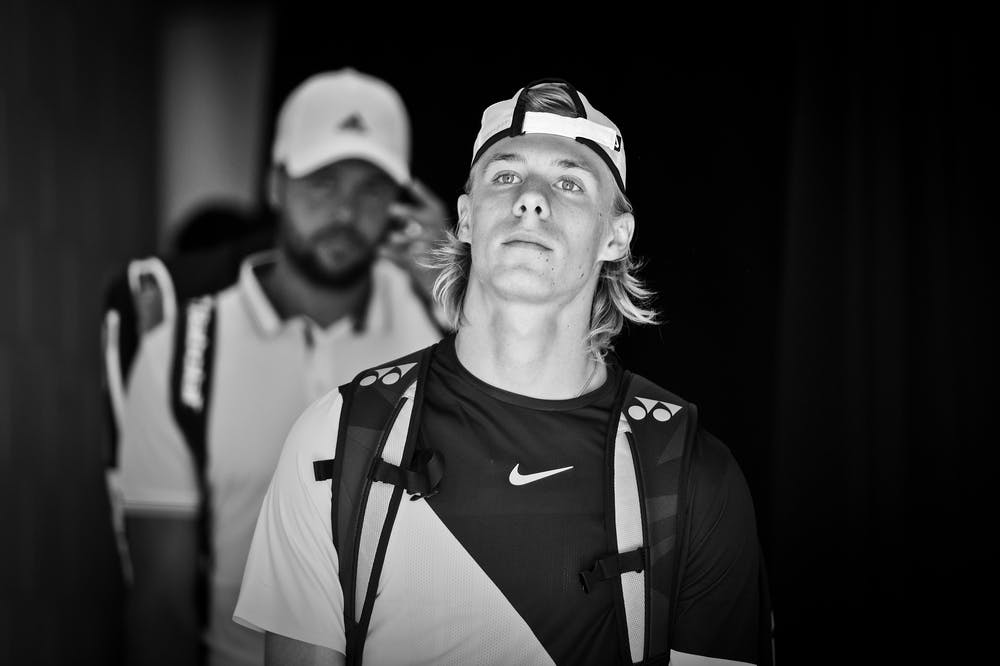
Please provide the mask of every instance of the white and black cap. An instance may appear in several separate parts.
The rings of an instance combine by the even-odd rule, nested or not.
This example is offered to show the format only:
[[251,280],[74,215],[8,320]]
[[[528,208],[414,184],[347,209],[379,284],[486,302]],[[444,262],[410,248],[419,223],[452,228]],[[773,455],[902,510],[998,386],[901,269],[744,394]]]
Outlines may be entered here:
[[[499,140],[526,134],[551,134],[575,140],[593,149],[608,166],[620,190],[625,193],[626,165],[624,147],[620,131],[610,119],[591,105],[585,96],[563,79],[544,79],[532,83],[519,90],[512,98],[491,105],[483,113],[480,130],[474,145],[472,164],[474,165],[487,149]],[[525,92],[544,83],[559,84],[573,100],[576,116],[571,117],[549,112],[526,111]]]
[[353,158],[366,160],[381,168],[399,184],[409,182],[410,132],[408,113],[398,92],[384,81],[349,68],[315,74],[298,86],[287,98],[279,114],[272,154],[273,163],[284,167],[291,177],[300,177],[333,162]]

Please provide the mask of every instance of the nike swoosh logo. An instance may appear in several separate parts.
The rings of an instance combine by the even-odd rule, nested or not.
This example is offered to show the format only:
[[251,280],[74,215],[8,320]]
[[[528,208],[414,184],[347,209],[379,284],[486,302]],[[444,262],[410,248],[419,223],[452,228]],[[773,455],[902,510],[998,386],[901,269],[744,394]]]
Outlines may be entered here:
[[509,481],[512,485],[519,486],[528,484],[571,469],[574,467],[570,466],[526,475],[519,472],[519,463],[510,471]]

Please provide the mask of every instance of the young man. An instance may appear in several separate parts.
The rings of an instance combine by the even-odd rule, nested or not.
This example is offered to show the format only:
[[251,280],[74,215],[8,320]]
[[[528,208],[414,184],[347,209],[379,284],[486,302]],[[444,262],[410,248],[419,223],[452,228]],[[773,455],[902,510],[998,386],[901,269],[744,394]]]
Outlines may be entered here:
[[[400,408],[397,424],[417,413],[415,449],[442,458],[444,474],[437,486],[397,503],[389,537],[375,544],[359,531],[360,554],[349,572],[360,592],[342,589],[340,564],[348,554],[334,547],[344,529],[332,527],[331,483],[349,481],[349,463],[363,425],[341,419],[376,381],[368,374],[311,406],[291,431],[261,511],[235,616],[237,621],[266,632],[268,664],[339,664],[346,659],[376,664],[632,664],[649,656],[674,665],[757,663],[759,638],[758,547],[753,506],[744,478],[726,447],[702,430],[690,440],[680,517],[675,496],[647,496],[641,512],[653,525],[679,522],[678,537],[643,543],[641,531],[619,504],[637,507],[658,479],[633,477],[633,446],[655,447],[660,471],[677,464],[664,445],[687,407],[641,399],[621,413],[628,373],[606,354],[625,321],[654,322],[629,249],[635,222],[625,195],[625,157],[619,129],[566,82],[543,82],[485,110],[466,192],[459,198],[457,232],[439,254],[444,265],[435,292],[458,330],[433,347],[414,399]],[[643,593],[642,576],[666,571],[658,562],[675,552],[677,565],[676,597],[669,627],[652,626],[645,635],[643,603],[660,609],[657,589]],[[609,538],[624,554],[621,570],[606,576],[584,574],[609,553]],[[383,456],[376,468],[365,513],[384,514]],[[632,438],[649,411],[648,424],[665,441]],[[332,457],[333,482],[317,471]],[[383,450],[397,446],[394,426]],[[376,559],[381,572],[364,581]],[[337,502],[345,498],[343,486],[332,489]],[[354,605],[355,613],[345,624],[344,609]],[[659,656],[646,646],[664,645]]]
[[408,228],[407,240],[440,235],[445,225],[443,205],[409,178],[409,122],[399,94],[384,82],[349,69],[315,75],[290,93],[279,114],[269,186],[270,201],[279,216],[277,248],[245,259],[236,283],[213,296],[197,299],[178,310],[178,324],[159,326],[145,336],[132,371],[122,415],[120,478],[134,581],[128,600],[128,663],[194,664],[203,648],[211,665],[262,664],[264,657],[263,637],[231,621],[255,521],[285,437],[294,420],[307,405],[378,360],[424,347],[440,338],[440,330],[413,275],[384,257],[390,237]]

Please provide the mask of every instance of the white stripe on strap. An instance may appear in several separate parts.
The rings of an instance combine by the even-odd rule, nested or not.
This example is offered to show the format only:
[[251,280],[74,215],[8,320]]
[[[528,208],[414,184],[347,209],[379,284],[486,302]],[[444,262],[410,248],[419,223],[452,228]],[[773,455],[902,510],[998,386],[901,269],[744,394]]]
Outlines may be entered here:
[[[640,498],[635,465],[627,435],[630,430],[626,417],[621,414],[616,437],[614,456],[614,486],[615,526],[619,553],[627,553],[644,546]],[[630,571],[621,573],[622,592],[628,631],[631,658],[634,664],[642,661],[645,641],[645,577],[648,571],[638,572]]]
[[[360,619],[363,609],[378,545],[385,523],[392,494],[396,486],[383,483],[371,483],[362,528],[357,559],[357,577],[355,583],[355,619]],[[401,461],[409,429],[416,386],[415,380],[407,389],[400,399],[406,398],[406,402],[397,415],[382,451],[382,459],[390,464],[398,466]]]

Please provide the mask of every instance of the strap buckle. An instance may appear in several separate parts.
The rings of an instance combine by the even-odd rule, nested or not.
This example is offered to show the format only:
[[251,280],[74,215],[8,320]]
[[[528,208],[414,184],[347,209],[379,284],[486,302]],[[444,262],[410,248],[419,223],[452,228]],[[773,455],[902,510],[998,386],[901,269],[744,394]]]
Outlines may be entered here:
[[440,484],[444,474],[444,458],[439,452],[429,449],[423,449],[416,452],[409,468],[402,468],[382,460],[376,462],[371,475],[372,480],[402,487],[410,496],[411,501],[430,498],[438,493]]
[[627,572],[640,572],[646,568],[648,561],[648,548],[642,547],[630,552],[613,554],[596,560],[593,567],[590,571],[579,571],[579,577],[585,593],[589,594],[591,590],[596,584],[613,578]]

